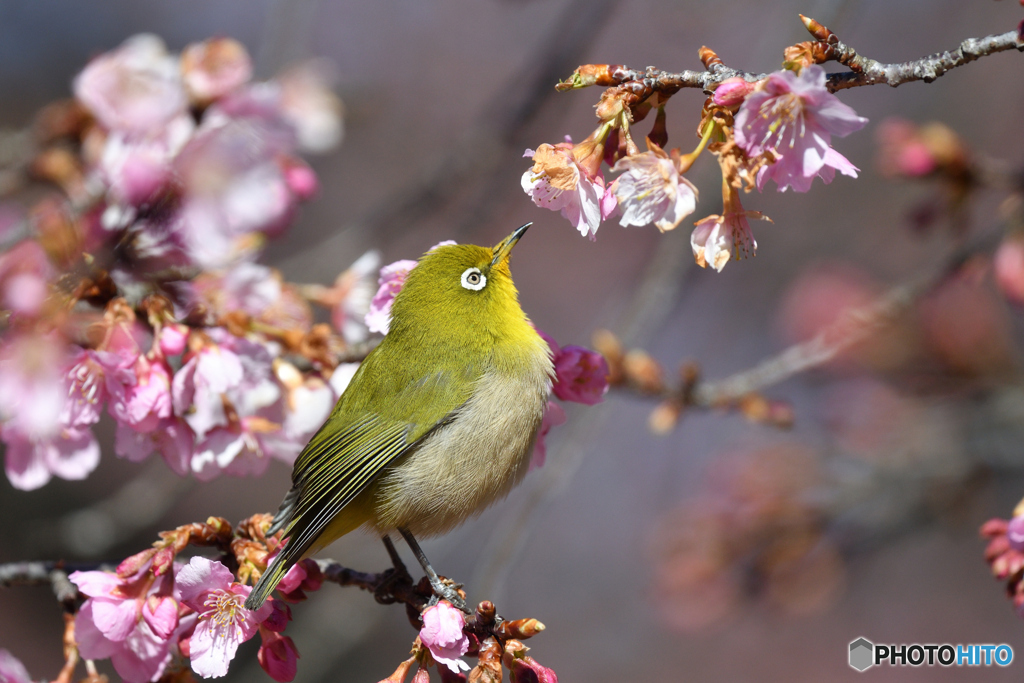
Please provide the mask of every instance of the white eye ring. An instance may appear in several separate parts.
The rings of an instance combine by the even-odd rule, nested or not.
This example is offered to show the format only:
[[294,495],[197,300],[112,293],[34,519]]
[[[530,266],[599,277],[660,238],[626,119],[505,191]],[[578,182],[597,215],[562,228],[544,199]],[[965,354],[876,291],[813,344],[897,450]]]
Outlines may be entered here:
[[485,287],[487,283],[487,279],[477,267],[471,267],[463,272],[461,278],[461,283],[464,288],[475,291],[479,291]]

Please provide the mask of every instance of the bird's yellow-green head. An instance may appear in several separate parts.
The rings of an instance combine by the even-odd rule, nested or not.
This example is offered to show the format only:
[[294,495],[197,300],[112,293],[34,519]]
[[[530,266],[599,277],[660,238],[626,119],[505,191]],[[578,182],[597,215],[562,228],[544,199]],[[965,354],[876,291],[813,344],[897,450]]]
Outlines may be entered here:
[[392,307],[389,337],[413,333],[423,334],[429,329],[448,339],[477,340],[493,344],[513,335],[521,334],[526,324],[509,268],[509,259],[513,248],[531,224],[525,224],[492,248],[469,245],[448,245],[436,247],[422,256],[416,267],[411,270]]

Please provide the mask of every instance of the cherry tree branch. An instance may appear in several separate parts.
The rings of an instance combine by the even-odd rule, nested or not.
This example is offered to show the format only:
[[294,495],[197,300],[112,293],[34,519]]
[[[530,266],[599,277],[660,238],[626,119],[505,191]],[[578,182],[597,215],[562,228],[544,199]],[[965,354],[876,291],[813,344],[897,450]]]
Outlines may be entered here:
[[0,587],[46,585],[51,586],[55,596],[65,607],[72,607],[79,596],[77,587],[69,581],[68,574],[78,570],[84,571],[100,569],[113,570],[112,566],[97,564],[98,563],[78,564],[66,563],[62,561],[29,561],[0,564]]
[[[830,73],[827,77],[827,87],[832,92],[855,87],[885,83],[893,87],[920,80],[930,83],[950,70],[989,55],[1013,49],[1024,52],[1024,43],[1016,30],[997,35],[966,39],[955,49],[900,63],[883,63],[863,56],[837,38],[833,32],[811,20],[805,20],[809,30],[819,40],[803,44],[808,52],[817,62],[836,61],[850,68],[849,72]],[[766,78],[769,74],[749,72],[726,66],[709,48],[701,48],[701,57],[706,67],[705,71],[686,70],[674,73],[651,67],[641,70],[622,65],[606,65],[592,83],[598,85],[624,87],[642,99],[656,92],[666,97],[674,94],[683,88],[698,88],[709,91],[726,79],[737,77],[753,82]],[[562,90],[592,84],[571,79],[556,86]]]

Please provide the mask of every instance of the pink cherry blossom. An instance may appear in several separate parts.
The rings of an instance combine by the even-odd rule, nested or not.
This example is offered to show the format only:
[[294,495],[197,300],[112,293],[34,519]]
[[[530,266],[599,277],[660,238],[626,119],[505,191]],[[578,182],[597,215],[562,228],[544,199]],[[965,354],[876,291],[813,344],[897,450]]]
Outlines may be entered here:
[[569,345],[560,349],[554,359],[554,363],[556,378],[552,387],[553,393],[562,400],[592,405],[602,402],[608,387],[607,379],[609,372],[607,362],[601,354],[582,347]]
[[297,661],[299,654],[291,638],[272,631],[261,630],[262,642],[257,655],[259,663],[270,677],[279,682],[286,683],[294,679],[297,671]]
[[618,202],[621,213],[620,226],[644,226],[652,223],[662,232],[674,229],[684,218],[695,210],[697,195],[696,187],[680,174],[676,162],[657,146],[651,143],[651,149],[644,153],[622,157],[611,170],[622,173],[610,186]]
[[232,574],[222,563],[201,557],[194,557],[177,574],[175,592],[179,600],[198,614],[195,629],[189,639],[189,654],[193,671],[204,677],[220,677],[225,675],[239,645],[253,637],[259,629],[259,624],[271,615],[273,609],[269,601],[253,612],[245,608],[244,602],[252,588],[235,582]]
[[299,64],[280,74],[276,79],[280,89],[280,102],[282,115],[295,129],[299,149],[313,153],[324,153],[331,150],[341,142],[344,133],[342,101],[331,91],[331,84],[334,79],[332,65],[324,60],[311,60]]
[[826,89],[826,73],[818,64],[802,68],[800,75],[788,70],[771,73],[755,92],[748,95],[739,109],[735,122],[735,139],[750,158],[770,152],[777,157],[774,163],[758,171],[757,184],[761,189],[769,179],[775,180],[781,192],[791,187],[798,192],[808,191],[814,178],[820,176],[825,183],[831,182],[837,170],[848,176],[857,177],[857,168],[830,146],[832,134],[843,137],[862,128],[868,122]]
[[[334,328],[339,331],[348,343],[358,343],[366,340],[368,329],[366,319],[371,310],[371,303],[376,299],[374,277],[380,267],[380,253],[371,249],[365,253],[336,278],[331,294],[334,300],[331,309],[331,318]],[[388,320],[384,319],[384,327],[386,331]],[[390,301],[388,307],[388,316],[390,311]],[[379,275],[383,280],[383,271]],[[370,331],[380,331],[378,328]]]
[[748,216],[764,220],[769,220],[759,212],[749,211],[726,213],[724,216],[714,215],[709,216],[696,223],[696,227],[691,236],[691,244],[697,263],[703,267],[710,266],[720,273],[729,260],[753,257],[756,251],[757,244],[749,225]]
[[567,421],[567,417],[563,408],[558,404],[552,401],[549,401],[542,420],[542,423],[537,435],[530,464],[530,470],[537,469],[544,466],[546,459],[546,437],[552,427],[559,426],[563,424]]
[[54,269],[41,245],[36,240],[24,240],[0,255],[0,306],[17,314],[32,316],[38,314],[49,293],[49,281],[54,277]]
[[119,424],[125,424],[140,432],[148,432],[155,429],[172,416],[171,375],[171,368],[164,360],[139,356],[135,366],[135,384],[127,389],[110,403],[110,412]]
[[160,453],[172,471],[181,476],[189,474],[191,470],[191,463],[195,445],[195,435],[184,420],[175,417],[160,421],[155,428],[147,432],[140,432],[125,424],[118,424],[114,446],[116,454],[133,462],[140,462],[156,451]]
[[292,143],[290,130],[276,130],[264,120],[251,117],[232,117],[221,111],[211,111],[205,116],[200,128],[175,158],[174,168],[183,185],[183,202],[176,229],[183,239],[188,253],[199,265],[209,268],[221,268],[251,257],[258,246],[257,234],[278,235],[291,222],[296,212],[298,199],[288,187],[279,156],[290,151]]
[[[183,113],[165,126],[157,129],[144,136],[116,131],[107,136],[97,168],[98,173],[108,188],[108,201],[124,212],[128,212],[127,206],[136,207],[156,200],[162,192],[166,191],[172,181],[172,160],[194,132],[195,125],[191,116]],[[116,229],[125,221],[111,219],[105,215],[105,228]]]
[[244,373],[241,359],[227,344],[236,338],[225,330],[218,328],[209,331],[210,343],[205,343],[200,350],[193,353],[182,367],[174,376],[172,387],[174,412],[185,420],[200,439],[204,438],[207,432],[215,427],[227,425],[228,421],[224,409],[222,396],[231,389],[236,389],[242,384]]
[[5,683],[33,683],[27,670],[20,660],[15,657],[6,649],[0,648],[0,682]]
[[0,437],[6,446],[5,459],[5,472],[12,485],[16,488],[24,490],[33,490],[46,484],[53,475],[69,480],[80,480],[85,478],[98,466],[100,458],[100,448],[91,430],[87,427],[62,429],[57,435],[33,440],[9,425],[4,425],[0,430]]
[[401,260],[381,267],[378,283],[379,287],[370,304],[369,309],[364,318],[368,331],[383,334],[387,334],[389,328],[391,308],[395,297],[401,289],[410,270],[416,266],[417,262],[413,260]]
[[244,46],[233,38],[219,37],[186,46],[181,55],[181,68],[185,86],[192,101],[202,105],[206,104],[223,96],[247,83],[252,76],[252,65],[251,60]]
[[440,600],[437,604],[427,608],[421,615],[423,625],[420,632],[421,643],[426,646],[437,663],[448,667],[454,673],[470,670],[468,666],[461,658],[469,649],[469,638],[464,634],[465,620],[462,612],[454,607],[446,600]]
[[63,340],[52,334],[41,335],[28,333],[9,334],[0,343],[0,419],[26,437],[32,439],[40,439],[54,436],[60,431],[59,419],[66,403],[66,389],[64,373],[67,366],[67,348]]
[[106,128],[136,134],[145,134],[161,128],[186,111],[187,102],[177,60],[167,53],[163,42],[155,35],[141,34],[128,39],[119,48],[103,54],[91,61],[74,82],[74,94],[97,118]]
[[169,594],[174,575],[168,573],[156,579],[147,570],[124,579],[113,573],[97,571],[84,572],[78,571],[68,577],[87,598],[76,618],[75,633],[81,655],[89,659],[110,658],[117,672],[129,683],[139,683],[158,680],[171,658],[171,642],[179,626],[178,602]]
[[538,207],[560,212],[583,235],[593,240],[602,220],[608,217],[615,210],[616,200],[611,188],[607,187],[600,171],[592,175],[578,163],[573,155],[571,142],[552,145],[546,143],[539,146],[537,151],[527,149],[523,156],[534,159],[534,165],[523,174],[521,182],[524,191]]

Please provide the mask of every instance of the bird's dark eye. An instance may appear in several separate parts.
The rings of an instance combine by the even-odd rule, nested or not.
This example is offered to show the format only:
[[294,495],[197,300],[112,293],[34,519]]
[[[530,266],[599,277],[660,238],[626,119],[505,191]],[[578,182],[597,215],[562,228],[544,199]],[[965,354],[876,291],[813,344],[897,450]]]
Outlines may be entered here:
[[477,267],[471,267],[463,272],[461,278],[461,283],[464,288],[476,291],[483,289],[487,281],[486,277]]

